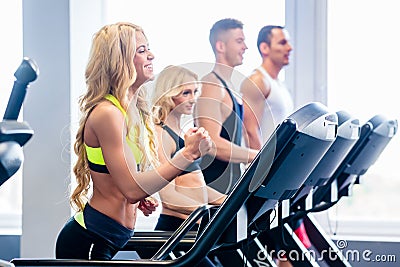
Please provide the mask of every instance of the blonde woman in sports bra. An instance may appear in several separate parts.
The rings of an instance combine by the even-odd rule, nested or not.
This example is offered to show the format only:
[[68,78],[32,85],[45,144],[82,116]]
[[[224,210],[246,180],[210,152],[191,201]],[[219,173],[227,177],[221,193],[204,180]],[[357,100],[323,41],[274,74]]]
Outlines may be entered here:
[[67,221],[58,236],[56,246],[56,258],[71,259],[109,260],[126,244],[133,234],[138,208],[146,215],[153,212],[158,203],[151,201],[145,201],[147,197],[160,190],[198,158],[209,150],[211,142],[206,131],[202,128],[192,128],[185,133],[185,147],[176,153],[172,160],[159,164],[154,129],[147,102],[143,84],[154,76],[152,63],[154,56],[150,50],[146,36],[139,26],[129,23],[116,23],[102,27],[94,36],[89,60],[85,72],[87,91],[80,99],[81,118],[74,148],[78,158],[74,168],[77,184],[71,195],[70,201],[77,213]]
[[[182,137],[182,132],[185,125],[182,125],[183,115],[190,116],[186,123],[193,123],[193,112],[196,101],[200,93],[200,84],[197,74],[186,68],[181,66],[168,66],[156,77],[152,100],[154,116],[159,147],[158,152],[160,162],[167,162],[181,149],[185,146],[185,142]],[[171,231],[175,231],[192,212],[201,205],[211,204],[220,205],[226,196],[206,185],[200,165],[200,157],[190,165],[170,183],[159,192],[160,197],[162,204],[162,209],[155,230]],[[196,224],[193,230],[199,228]]]

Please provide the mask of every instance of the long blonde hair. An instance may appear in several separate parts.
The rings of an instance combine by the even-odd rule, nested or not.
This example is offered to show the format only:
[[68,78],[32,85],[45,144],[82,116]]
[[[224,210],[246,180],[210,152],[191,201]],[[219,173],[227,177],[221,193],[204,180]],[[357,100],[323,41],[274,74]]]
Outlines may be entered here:
[[[127,96],[130,86],[136,81],[137,75],[136,69],[134,65],[134,58],[136,50],[136,31],[144,33],[141,27],[130,23],[123,23],[121,22],[104,26],[94,35],[88,63],[86,69],[85,74],[87,89],[86,93],[80,97],[79,101],[81,116],[74,146],[75,153],[77,154],[78,158],[73,170],[76,177],[77,185],[70,198],[71,206],[78,211],[82,211],[88,199],[88,194],[90,187],[90,174],[87,157],[84,145],[84,136],[83,136],[85,124],[91,112],[96,105],[103,101],[105,96],[109,94],[113,95],[120,103],[122,107],[127,111],[129,104]],[[142,140],[141,135],[148,134],[148,144],[137,144],[143,155],[141,164],[146,165],[157,161],[157,155],[154,141],[154,128],[144,90],[140,90],[138,94],[137,104],[136,105],[142,118],[141,120],[147,131],[142,131],[138,125],[129,125],[129,117],[128,120],[128,134],[133,129],[138,128],[133,135],[137,137],[132,141]],[[135,124],[140,124],[140,121]]]
[[169,65],[158,76],[155,82],[152,100],[153,121],[156,124],[164,123],[168,115],[175,107],[175,105],[172,98],[178,96],[182,92],[183,86],[187,83],[189,79],[198,80],[198,75],[185,67]]

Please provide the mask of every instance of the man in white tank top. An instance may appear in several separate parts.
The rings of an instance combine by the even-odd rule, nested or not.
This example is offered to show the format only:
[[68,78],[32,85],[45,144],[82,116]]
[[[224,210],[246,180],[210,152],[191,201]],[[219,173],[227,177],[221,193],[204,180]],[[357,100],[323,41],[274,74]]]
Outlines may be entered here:
[[282,26],[276,26],[270,25],[264,27],[260,30],[257,42],[258,49],[262,58],[262,65],[256,68],[248,78],[244,80],[241,86],[241,90],[245,104],[244,107],[244,124],[248,139],[249,147],[259,150],[269,137],[277,126],[280,123],[289,115],[293,112],[294,106],[292,98],[288,90],[278,76],[283,67],[289,64],[289,57],[292,47],[289,42],[289,37],[287,32]]
[[[247,139],[245,138],[250,148],[256,149],[260,149],[267,140],[278,125],[294,111],[294,105],[292,97],[284,84],[278,77],[279,74],[283,67],[289,64],[289,56],[292,49],[287,31],[281,26],[269,25],[262,28],[259,32],[257,43],[258,49],[262,58],[262,64],[257,68],[253,72],[248,78],[244,80],[241,86],[241,93],[243,94],[244,108],[244,121],[245,133],[247,133]],[[305,247],[309,248],[311,244],[305,229],[302,219],[300,219],[294,227],[294,231],[300,239]],[[278,266],[292,266],[291,261],[278,261]]]

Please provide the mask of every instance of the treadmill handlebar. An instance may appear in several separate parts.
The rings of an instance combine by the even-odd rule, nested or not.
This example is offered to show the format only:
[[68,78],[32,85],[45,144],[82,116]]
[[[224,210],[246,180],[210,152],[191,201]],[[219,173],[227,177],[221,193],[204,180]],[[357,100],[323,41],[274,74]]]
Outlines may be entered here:
[[33,136],[34,132],[30,126],[25,122],[20,122],[12,120],[6,121],[4,121],[0,122],[0,143],[3,142],[13,141],[18,143],[21,147],[25,145],[30,139]]
[[6,109],[3,120],[17,120],[26,94],[26,90],[30,82],[32,82],[37,79],[38,73],[39,75],[39,70],[36,64],[32,59],[25,57],[20,65],[14,74],[16,79],[14,83],[13,87]]

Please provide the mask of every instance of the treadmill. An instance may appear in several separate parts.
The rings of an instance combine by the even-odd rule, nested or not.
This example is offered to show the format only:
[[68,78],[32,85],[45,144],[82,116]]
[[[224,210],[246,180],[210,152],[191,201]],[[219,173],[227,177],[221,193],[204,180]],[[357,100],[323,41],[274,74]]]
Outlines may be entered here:
[[[92,261],[85,260],[17,258],[10,261],[16,266],[172,266],[193,266],[210,253],[256,238],[257,234],[263,231],[259,226],[271,223],[269,219],[274,210],[284,202],[294,196],[306,179],[335,140],[337,133],[337,115],[329,110],[322,103],[312,102],[301,108],[281,123],[231,190],[226,199],[205,222],[197,234],[192,247],[181,256],[174,259],[167,259],[169,254],[175,247],[196,221],[209,211],[209,207],[201,207],[183,223],[152,257],[144,259],[132,260]],[[233,237],[224,233],[232,231],[237,234]],[[246,230],[238,233],[238,229]],[[246,262],[245,257],[241,261]]]
[[[264,242],[266,242],[265,238],[270,238],[285,251],[295,251],[297,255],[305,255],[307,256],[290,261],[293,266],[319,266],[323,262],[329,263],[329,265],[345,266],[349,266],[348,262],[344,260],[344,257],[321,257],[321,252],[317,251],[313,245],[309,248],[306,248],[294,232],[295,227],[299,220],[303,220],[313,208],[313,192],[319,187],[324,186],[329,183],[330,178],[358,140],[360,133],[360,121],[343,110],[336,112],[338,119],[338,131],[336,139],[319,162],[300,189],[290,201],[289,214],[282,221],[279,228],[275,229],[268,237],[264,237]],[[341,255],[338,248],[332,242],[327,235],[324,235],[324,242],[330,244],[331,251],[334,251],[337,255]],[[316,260],[318,257],[318,263]]]
[[[295,220],[302,218],[312,245],[311,249],[316,253],[313,254],[319,256],[324,251],[328,251],[336,253],[340,251],[313,217],[311,213],[326,210],[335,205],[342,197],[351,196],[353,186],[360,183],[360,179],[377,160],[397,131],[398,125],[397,121],[389,119],[380,114],[373,117],[363,125],[360,128],[358,136],[347,133],[347,138],[341,138],[339,133],[336,141],[332,146],[336,152],[339,147],[334,145],[339,141],[344,152],[342,156],[336,157],[329,151],[307,180],[305,184],[312,179],[315,182],[322,177],[324,182],[312,184],[314,187],[310,190],[309,194],[300,194],[295,198],[291,207],[291,214],[287,219],[283,230],[285,235],[276,236],[282,242],[284,242],[288,250],[299,250],[306,251],[304,247],[297,237],[293,234],[293,230],[290,225]],[[343,257],[334,257],[324,254],[323,260],[331,266],[350,266],[349,262]],[[340,130],[341,118],[351,118],[343,112],[338,112]],[[309,262],[298,264],[294,261],[293,266],[314,266]],[[330,166],[326,166],[325,159],[329,159]],[[352,121],[355,130],[356,128],[356,122]]]

